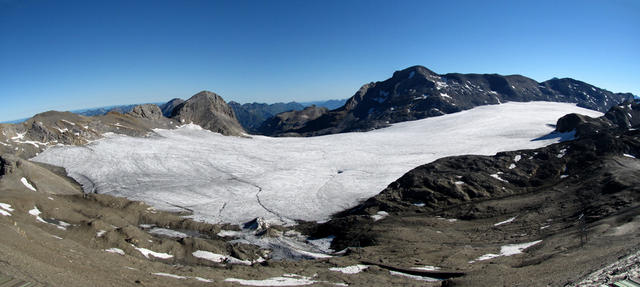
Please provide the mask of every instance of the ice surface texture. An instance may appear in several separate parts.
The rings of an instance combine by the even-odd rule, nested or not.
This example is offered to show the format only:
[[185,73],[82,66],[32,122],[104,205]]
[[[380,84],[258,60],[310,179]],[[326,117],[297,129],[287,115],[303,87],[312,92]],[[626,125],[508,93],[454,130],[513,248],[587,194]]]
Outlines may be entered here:
[[543,102],[530,102],[483,106],[452,114],[415,121],[399,123],[387,128],[361,133],[349,133],[307,138],[275,138],[260,136],[244,138],[216,134],[193,125],[187,125],[175,130],[155,130],[156,136],[139,138],[110,134],[106,138],[82,147],[72,146],[51,147],[33,160],[65,167],[70,175],[83,185],[85,192],[97,192],[146,202],[159,209],[193,212],[192,218],[209,222],[243,223],[257,217],[263,217],[271,222],[292,223],[294,219],[313,221],[327,220],[331,214],[356,205],[360,201],[375,195],[396,179],[413,168],[445,156],[469,154],[490,155],[500,151],[537,148],[556,142],[557,138],[548,137],[544,140],[531,141],[552,132],[557,119],[568,113],[579,113],[595,117],[603,114],[598,112],[579,108],[572,104]]

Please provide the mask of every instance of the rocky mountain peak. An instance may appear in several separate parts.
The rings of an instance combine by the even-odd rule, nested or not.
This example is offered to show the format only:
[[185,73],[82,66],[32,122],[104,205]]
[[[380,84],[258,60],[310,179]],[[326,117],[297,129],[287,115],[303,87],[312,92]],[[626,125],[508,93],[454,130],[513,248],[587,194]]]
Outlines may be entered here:
[[234,135],[238,136],[243,135],[245,131],[237,120],[231,107],[226,103],[222,97],[210,91],[201,91],[186,101],[176,106],[172,113],[172,118],[177,120],[182,123],[193,123],[199,125],[203,128],[226,135]]

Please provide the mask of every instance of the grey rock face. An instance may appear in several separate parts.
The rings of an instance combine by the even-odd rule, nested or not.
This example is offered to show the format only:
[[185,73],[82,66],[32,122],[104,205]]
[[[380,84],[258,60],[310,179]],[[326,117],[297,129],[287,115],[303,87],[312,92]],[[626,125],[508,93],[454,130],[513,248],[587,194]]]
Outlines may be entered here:
[[166,117],[171,117],[172,114],[176,107],[185,102],[184,101],[183,99],[175,98],[166,103],[161,105],[160,108],[162,110],[162,114]]
[[176,107],[172,114],[172,118],[184,124],[192,123],[200,126],[205,129],[220,133],[224,135],[230,135],[239,136],[243,135],[245,131],[237,120],[233,111],[219,95],[208,91],[202,91]]
[[579,106],[604,112],[613,106],[631,98],[631,94],[613,93],[573,79],[554,79],[540,83],[526,77],[518,75],[505,76],[494,74],[437,74],[422,66],[415,66],[394,73],[391,78],[381,82],[373,82],[362,86],[359,91],[345,103],[345,105],[303,125],[292,125],[296,128],[277,131],[274,134],[289,134],[294,133],[305,136],[309,136],[354,131],[364,131],[386,126],[392,123],[419,119],[457,112],[482,105],[495,104],[510,101],[545,101],[578,103]]
[[143,105],[139,105],[133,108],[132,111],[128,113],[130,115],[135,117],[148,119],[152,120],[156,120],[162,118],[163,114],[161,110],[157,105],[153,104],[145,104]]

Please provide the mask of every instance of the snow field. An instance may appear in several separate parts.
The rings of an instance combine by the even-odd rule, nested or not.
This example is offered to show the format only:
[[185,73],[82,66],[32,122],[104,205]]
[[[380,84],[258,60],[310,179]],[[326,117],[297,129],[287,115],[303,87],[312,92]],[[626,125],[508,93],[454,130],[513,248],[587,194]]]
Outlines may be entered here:
[[349,133],[307,138],[275,138],[260,136],[249,138],[230,137],[204,130],[194,125],[187,125],[175,130],[155,130],[157,136],[138,138],[111,134],[84,147],[68,146],[51,147],[33,160],[65,167],[71,176],[83,185],[85,192],[98,192],[143,201],[159,209],[192,212],[192,218],[213,223],[242,223],[261,216],[271,223],[292,224],[294,219],[313,221],[327,220],[333,213],[349,208],[378,193],[409,170],[442,157],[467,154],[491,155],[500,151],[537,148],[556,142],[560,139],[532,140],[554,131],[551,126],[563,115],[574,112],[596,117],[602,113],[576,107],[570,103],[530,102],[483,106],[453,114],[415,121],[399,123],[387,128],[361,133]]

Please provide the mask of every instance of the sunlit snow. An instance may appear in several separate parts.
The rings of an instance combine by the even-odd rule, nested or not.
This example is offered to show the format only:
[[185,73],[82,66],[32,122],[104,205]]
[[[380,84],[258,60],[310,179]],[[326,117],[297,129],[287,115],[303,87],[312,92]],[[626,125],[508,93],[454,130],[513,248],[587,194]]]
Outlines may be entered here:
[[298,275],[294,274],[285,274],[279,277],[274,277],[262,280],[249,280],[233,278],[228,278],[223,281],[228,282],[232,282],[247,286],[293,286],[310,285],[318,282],[311,279],[313,278]]
[[535,241],[526,243],[512,244],[501,246],[500,254],[486,254],[481,256],[475,260],[468,263],[473,263],[476,261],[482,261],[491,259],[502,256],[510,256],[522,253],[522,251],[534,245],[538,244],[542,242],[542,240]]
[[416,280],[422,281],[435,282],[440,281],[439,279],[423,276],[414,275],[396,271],[390,271],[390,274],[396,276],[400,276],[405,277]]
[[33,191],[37,191],[29,181],[24,177],[22,177],[21,180],[22,184],[29,189]]
[[387,212],[383,211],[378,211],[375,215],[371,215],[371,217],[374,221],[378,221],[382,219],[383,219],[389,215]]
[[164,259],[168,259],[173,257],[173,255],[165,253],[156,252],[148,249],[136,247],[137,246],[132,245],[135,249],[142,253],[146,258],[149,258],[149,254],[150,255],[154,257]]
[[569,113],[579,113],[595,117],[602,113],[577,107],[573,104],[541,102],[531,102],[484,106],[452,114],[420,120],[395,124],[390,127],[369,132],[340,134],[307,138],[275,138],[260,136],[245,138],[226,136],[204,130],[197,126],[187,125],[175,130],[155,130],[156,135],[149,137],[131,137],[111,134],[84,147],[68,146],[51,147],[33,160],[65,167],[71,176],[83,185],[85,192],[98,192],[147,202],[159,209],[193,212],[192,218],[212,222],[242,223],[260,216],[272,222],[291,223],[296,219],[315,221],[326,220],[332,214],[350,207],[380,192],[390,183],[415,167],[446,156],[469,154],[491,155],[500,151],[536,148],[557,142],[559,138],[536,139],[552,132],[557,119]]
[[510,218],[504,221],[499,222],[494,224],[494,226],[498,226],[509,223],[513,222],[516,218],[517,217],[513,217],[511,218]]
[[121,255],[125,255],[125,253],[122,249],[118,248],[111,248],[103,250],[110,253],[115,253]]
[[335,267],[329,268],[330,271],[341,272],[345,274],[354,274],[359,273],[369,267],[368,265],[357,264],[357,265],[348,266],[342,267]]
[[4,203],[0,203],[0,209],[1,209],[5,210],[9,212],[13,212],[14,210],[10,204]]

